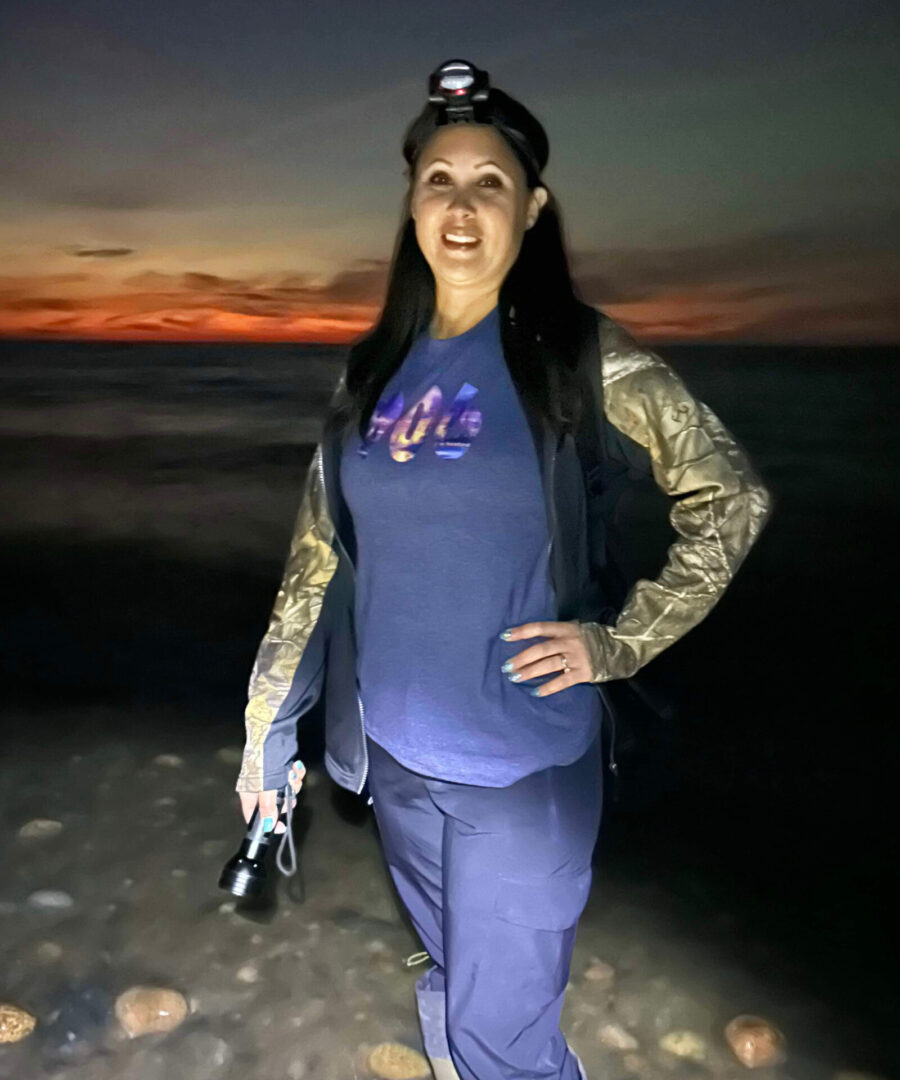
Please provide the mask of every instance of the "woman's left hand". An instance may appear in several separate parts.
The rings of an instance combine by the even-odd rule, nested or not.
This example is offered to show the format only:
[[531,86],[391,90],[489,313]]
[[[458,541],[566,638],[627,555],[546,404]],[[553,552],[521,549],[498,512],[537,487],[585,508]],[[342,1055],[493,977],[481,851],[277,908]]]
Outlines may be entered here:
[[540,636],[548,640],[531,645],[507,660],[509,667],[504,666],[507,677],[518,675],[522,677],[513,681],[522,683],[539,676],[558,673],[558,677],[530,690],[534,696],[544,697],[581,682],[591,683],[592,677],[588,653],[578,620],[564,622],[548,621],[531,622],[509,628],[502,636],[509,641],[517,641]]

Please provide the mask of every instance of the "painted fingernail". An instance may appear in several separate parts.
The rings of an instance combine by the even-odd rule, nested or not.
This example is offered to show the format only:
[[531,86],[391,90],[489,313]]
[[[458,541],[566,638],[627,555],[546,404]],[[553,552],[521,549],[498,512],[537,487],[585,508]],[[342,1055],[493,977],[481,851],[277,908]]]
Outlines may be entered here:
[[268,832],[272,831],[274,824],[274,820],[271,816],[267,816],[263,822],[263,831]]
[[513,669],[513,663],[511,660],[504,663],[501,667],[501,671],[507,673]]
[[521,681],[523,677],[522,673],[517,673],[508,676],[509,680],[513,682],[517,682]]
[[541,688],[537,687],[530,690],[531,696],[541,696]]
[[508,628],[507,630],[505,630],[499,635],[501,639],[509,641],[511,637],[511,632]]

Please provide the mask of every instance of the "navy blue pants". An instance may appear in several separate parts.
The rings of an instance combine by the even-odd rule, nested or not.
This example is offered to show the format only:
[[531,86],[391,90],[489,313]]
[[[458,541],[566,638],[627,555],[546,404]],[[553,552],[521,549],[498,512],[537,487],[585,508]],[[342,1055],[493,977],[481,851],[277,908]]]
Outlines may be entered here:
[[416,983],[417,1004],[427,1053],[433,1059],[451,1059],[460,1080],[580,1080],[580,1063],[558,1028],[578,922],[588,897],[592,877],[591,858],[599,831],[602,808],[602,753],[599,737],[583,757],[572,764],[547,768],[500,789],[429,778],[405,767],[369,738],[369,786],[379,834],[389,870],[420,939],[434,964]]

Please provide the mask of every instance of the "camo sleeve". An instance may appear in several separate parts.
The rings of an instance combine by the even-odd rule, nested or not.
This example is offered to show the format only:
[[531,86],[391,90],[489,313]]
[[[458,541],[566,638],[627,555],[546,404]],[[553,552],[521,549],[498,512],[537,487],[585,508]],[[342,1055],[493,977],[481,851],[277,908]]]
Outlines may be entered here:
[[606,421],[646,450],[657,486],[674,500],[668,517],[678,537],[669,548],[666,563],[656,580],[640,579],[630,588],[614,626],[593,622],[579,623],[591,663],[592,684],[630,677],[705,618],[723,594],[773,511],[774,501],[743,448],[708,406],[693,396],[677,373],[655,352],[638,344],[624,328],[605,316],[600,321],[600,357]]

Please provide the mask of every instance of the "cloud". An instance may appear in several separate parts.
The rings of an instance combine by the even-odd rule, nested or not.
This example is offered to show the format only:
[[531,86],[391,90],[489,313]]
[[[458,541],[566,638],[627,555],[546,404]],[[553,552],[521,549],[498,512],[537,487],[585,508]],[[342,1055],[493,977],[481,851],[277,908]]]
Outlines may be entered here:
[[[790,227],[702,243],[637,249],[613,248],[577,251],[572,256],[573,275],[582,296],[636,332],[653,339],[728,341],[897,341],[900,333],[895,282],[900,276],[900,255],[890,233],[896,216],[873,213],[831,223],[813,220]],[[59,312],[80,312],[71,328],[72,336],[126,336],[313,341],[347,343],[366,331],[378,316],[385,295],[389,262],[385,259],[360,259],[324,280],[298,272],[230,277],[199,271],[171,273],[150,269],[127,276],[119,283],[98,279],[89,298],[83,285],[69,298],[61,286],[48,287],[52,276],[0,280],[1,333],[13,334],[57,332]],[[128,249],[78,248],[86,252],[132,250]]]
[[134,253],[136,249],[124,247],[117,248],[81,248],[69,249],[68,253],[78,257],[115,258],[129,255]]
[[40,311],[75,311],[82,310],[94,306],[89,302],[67,298],[49,297],[27,297],[3,301],[5,300],[0,299],[0,310],[15,312]]
[[388,261],[371,259],[363,261],[363,265],[357,269],[352,268],[338,273],[325,285],[321,287],[319,297],[327,296],[329,303],[372,304],[380,305],[383,301],[387,282]]
[[[894,211],[854,214],[834,223],[812,220],[792,227],[737,236],[703,244],[634,249],[613,248],[576,252],[572,257],[573,274],[586,301],[595,305],[641,305],[674,314],[675,307],[693,306],[707,313],[709,331],[715,330],[714,309],[720,310],[723,329],[735,328],[735,313],[743,308],[746,315],[744,332],[805,326],[809,311],[841,308],[853,323],[871,316],[874,334],[886,334],[895,341],[900,331],[898,289],[890,283],[900,280],[900,254],[897,249],[898,217]],[[666,333],[690,329],[687,323],[677,329],[666,319]],[[893,303],[895,311],[892,321],[888,313]]]
[[198,291],[220,288],[239,283],[234,279],[226,279],[216,275],[197,272],[186,272],[180,276],[180,283],[183,288],[192,291]]

